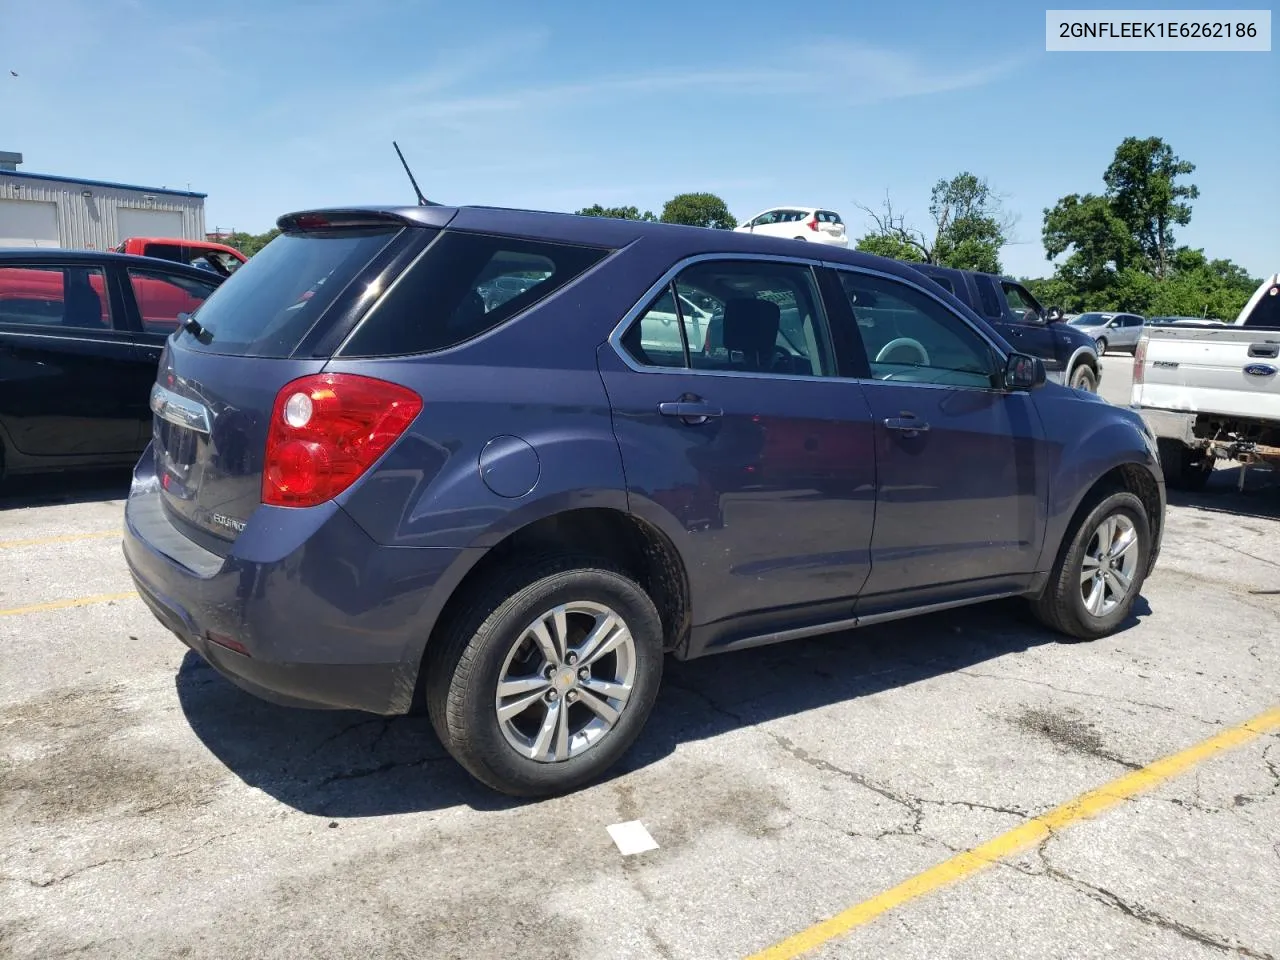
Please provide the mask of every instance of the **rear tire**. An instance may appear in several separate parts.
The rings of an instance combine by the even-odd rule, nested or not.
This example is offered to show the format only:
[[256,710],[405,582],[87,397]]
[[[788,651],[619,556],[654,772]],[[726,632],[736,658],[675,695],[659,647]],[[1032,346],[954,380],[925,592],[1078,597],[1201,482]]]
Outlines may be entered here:
[[1070,379],[1070,386],[1074,388],[1084,390],[1091,393],[1097,393],[1098,383],[1096,373],[1087,363],[1079,363],[1072,372]]
[[1102,497],[1085,515],[1061,550],[1044,591],[1032,604],[1033,612],[1048,627],[1079,640],[1093,640],[1111,634],[1128,618],[1145,579],[1151,548],[1150,524],[1144,506],[1138,496],[1126,491],[1118,491]]
[[1161,438],[1157,441],[1160,461],[1166,484],[1171,488],[1193,491],[1199,491],[1204,489],[1214,470],[1215,458],[1210,454],[1196,450],[1177,440],[1169,438]]
[[1105,337],[1101,338],[1098,338],[1095,343],[1097,353],[1100,357],[1106,354],[1108,343]]
[[[501,793],[522,797],[548,796],[571,791],[600,777],[628,750],[645,724],[657,695],[663,666],[663,628],[654,602],[629,575],[607,560],[576,555],[555,555],[506,568],[473,590],[443,636],[427,650],[425,696],[430,721],[446,749],[472,776]],[[620,629],[601,633],[601,647],[614,641],[610,651],[593,658],[591,638],[596,629],[608,627],[610,615]]]

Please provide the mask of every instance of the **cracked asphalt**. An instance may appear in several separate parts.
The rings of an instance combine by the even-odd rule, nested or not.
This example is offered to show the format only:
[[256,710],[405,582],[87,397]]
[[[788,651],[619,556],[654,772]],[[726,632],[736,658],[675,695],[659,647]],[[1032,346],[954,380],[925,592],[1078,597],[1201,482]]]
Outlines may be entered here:
[[[11,484],[0,520],[0,957],[381,958],[736,958],[761,950],[1084,793],[1280,704],[1280,487],[1260,473],[1238,495],[1232,470],[1221,470],[1203,495],[1174,497],[1161,562],[1125,631],[1093,644],[1065,643],[1033,624],[1017,603],[1004,603],[685,664],[671,663],[650,727],[615,778],[571,796],[533,804],[507,801],[474,784],[447,758],[424,720],[280,709],[241,694],[182,648],[133,597],[58,608],[60,602],[130,590],[117,538],[66,539],[119,528],[126,476]],[[993,867],[906,903],[814,950],[815,958],[1280,958],[1280,735],[1259,736]],[[623,859],[605,826],[639,818],[661,848]],[[1104,391],[1123,400],[1126,357],[1108,357]]]

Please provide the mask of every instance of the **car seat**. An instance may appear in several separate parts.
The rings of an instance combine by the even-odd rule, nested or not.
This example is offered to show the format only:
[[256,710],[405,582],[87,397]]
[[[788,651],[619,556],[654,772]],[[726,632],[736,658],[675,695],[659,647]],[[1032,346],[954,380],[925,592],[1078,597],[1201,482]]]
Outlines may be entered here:
[[780,308],[776,303],[756,298],[735,298],[725,302],[723,316],[723,331],[724,347],[729,352],[732,368],[753,372],[772,372],[780,323]]

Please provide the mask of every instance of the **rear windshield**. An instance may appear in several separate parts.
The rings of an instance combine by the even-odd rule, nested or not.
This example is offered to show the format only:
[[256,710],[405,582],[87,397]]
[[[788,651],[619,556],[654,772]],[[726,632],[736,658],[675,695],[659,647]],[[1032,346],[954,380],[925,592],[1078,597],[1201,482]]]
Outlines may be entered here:
[[198,323],[210,334],[202,341],[189,334],[181,334],[184,348],[210,353],[279,358],[290,356],[337,297],[399,233],[401,227],[392,226],[280,235],[244,264],[196,312]]
[[1280,284],[1273,284],[1256,303],[1244,321],[1243,326],[1250,327],[1280,328]]
[[342,356],[391,356],[424,353],[456,346],[502,324],[571,282],[608,254],[607,249],[502,236],[444,231],[387,293],[340,350]]

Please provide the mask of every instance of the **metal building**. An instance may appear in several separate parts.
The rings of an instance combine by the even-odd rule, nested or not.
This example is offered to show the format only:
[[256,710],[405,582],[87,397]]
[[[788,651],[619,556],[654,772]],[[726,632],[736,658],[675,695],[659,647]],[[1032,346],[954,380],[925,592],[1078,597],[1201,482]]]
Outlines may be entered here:
[[204,240],[204,202],[206,194],[17,171],[21,154],[0,154],[0,201],[0,247],[51,247],[108,250],[129,237],[167,237]]

